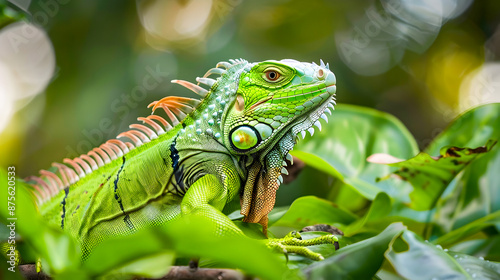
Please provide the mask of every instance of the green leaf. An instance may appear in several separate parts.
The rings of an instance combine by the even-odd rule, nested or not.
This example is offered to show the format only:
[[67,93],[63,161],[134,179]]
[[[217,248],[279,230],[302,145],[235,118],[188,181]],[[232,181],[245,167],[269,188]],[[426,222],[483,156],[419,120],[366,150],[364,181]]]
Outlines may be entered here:
[[101,275],[120,268],[132,263],[136,260],[153,256],[161,252],[172,248],[172,246],[169,239],[162,239],[157,232],[157,230],[148,230],[140,231],[132,235],[114,238],[105,240],[94,249],[89,257],[84,263],[83,268],[90,274],[96,276]]
[[[472,162],[457,177],[446,190],[441,200],[438,204],[436,214],[433,219],[438,227],[433,227],[433,235],[438,236],[458,228],[496,211],[500,210],[500,191],[498,187],[500,180],[500,145],[496,145],[490,152]],[[467,112],[455,120],[439,135],[435,139],[426,150],[429,154],[434,155],[438,153],[440,147],[447,145],[463,147],[473,147],[481,145],[490,139],[500,140],[500,103],[494,103],[475,108]]]
[[487,235],[483,238],[470,240],[466,240],[455,244],[448,249],[451,251],[455,251],[464,253],[470,255],[480,256],[487,259],[495,261],[500,261],[500,235],[490,236]]
[[131,276],[137,277],[154,278],[160,278],[164,276],[169,272],[170,266],[175,259],[175,255],[172,251],[168,251],[160,253],[150,256],[136,259],[120,267],[114,269],[100,276],[100,279],[110,279],[110,277],[114,277],[116,279],[124,279]]
[[326,200],[311,196],[304,197],[301,197],[295,200],[288,210],[280,219],[269,226],[275,226],[288,227],[299,230],[306,226],[317,224],[342,225],[350,224],[358,218],[357,216],[337,205]]
[[440,151],[441,147],[447,146],[470,147],[477,147],[482,145],[490,139],[496,140],[500,140],[500,103],[493,103],[474,108],[460,116],[449,125],[442,133],[438,135],[424,151],[432,155],[438,155]]
[[447,253],[454,258],[457,263],[474,279],[489,279],[493,280],[500,279],[500,263],[497,262],[485,261],[484,258],[479,258],[467,255],[462,253],[449,251]]
[[18,267],[13,265],[13,263],[8,263],[12,260],[6,258],[5,253],[6,252],[2,252],[1,254],[0,252],[0,279],[22,280],[24,279],[21,275]]
[[[490,151],[497,141],[488,141],[484,147],[472,148],[460,148],[456,147],[442,148],[440,158],[434,158],[426,153],[420,153],[416,156],[408,160],[392,163],[388,163],[387,165],[400,168],[393,173],[400,179],[411,182],[414,188],[410,195],[411,200],[410,207],[419,210],[427,210],[433,208],[445,189],[451,181],[462,169],[479,156]],[[388,179],[389,175],[381,179]]]
[[[120,271],[125,267],[129,270],[132,263],[133,273],[148,273],[147,267],[142,268],[131,262],[146,258],[154,258],[160,253],[176,252],[178,256],[197,257],[212,259],[228,268],[239,268],[250,274],[258,276],[264,279],[281,279],[286,270],[283,262],[279,260],[278,255],[271,252],[265,245],[264,240],[256,240],[241,236],[222,236],[215,234],[217,227],[214,222],[197,216],[188,216],[170,222],[164,225],[139,231],[133,235],[119,237],[107,240],[97,246],[84,264],[83,269],[95,276],[111,271]],[[167,260],[164,256],[159,260],[163,263]]]
[[[285,186],[287,190],[286,194],[281,194],[280,198],[285,195],[289,197],[293,195],[293,199],[300,196],[309,195],[314,195],[344,205],[349,211],[358,211],[366,206],[370,202],[356,188],[345,182],[343,175],[339,173],[336,169],[323,159],[314,154],[302,151],[296,150],[291,153],[306,164],[306,165],[295,180]],[[349,200],[349,204],[342,203]],[[316,187],[311,188],[312,185]]]
[[392,241],[385,255],[386,259],[390,262],[395,270],[402,276],[408,279],[471,279],[475,278],[480,279],[498,279],[500,276],[500,264],[490,263],[477,258],[451,252],[447,253],[441,247],[425,242],[413,232],[406,230],[397,238]]
[[372,200],[381,190],[392,196],[404,200],[408,200],[407,195],[411,187],[404,182],[393,180],[376,184],[375,179],[382,174],[390,173],[391,167],[366,162],[367,157],[376,153],[387,153],[400,158],[409,158],[418,153],[418,148],[414,139],[405,127],[394,116],[372,109],[349,105],[339,105],[334,112],[329,124],[324,125],[323,131],[316,134],[312,138],[298,143],[295,148],[295,155],[306,162],[310,162],[306,156],[299,152],[305,152],[314,155],[330,165],[336,172],[327,167],[319,167],[333,175],[339,173],[343,176],[343,180],[348,186],[352,186],[366,198]]
[[339,179],[344,180],[344,179],[341,173],[340,173],[331,165],[325,160],[318,156],[314,154],[298,150],[294,151],[292,151],[292,154],[297,157],[301,159],[305,164],[334,177]]
[[410,231],[404,231],[400,236],[392,241],[385,255],[386,259],[390,262],[395,270],[402,276],[408,279],[469,279],[465,272],[459,264],[445,252],[434,245],[424,242],[414,233]]
[[438,239],[432,242],[439,244],[443,246],[450,246],[453,244],[463,240],[489,227],[496,227],[500,228],[500,210],[481,218],[476,220],[470,223],[450,232],[438,238]]
[[390,224],[383,232],[378,235],[351,245],[341,248],[323,261],[312,264],[303,270],[304,274],[308,275],[308,279],[371,279],[381,267],[384,257],[384,253],[387,249],[389,244],[393,239],[404,231],[405,227],[400,223]]
[[358,232],[362,231],[363,227],[368,223],[373,222],[385,217],[390,214],[392,206],[391,200],[388,195],[384,192],[380,192],[373,201],[368,211],[363,218],[358,220],[349,226],[344,229],[344,233],[349,236],[350,236]]

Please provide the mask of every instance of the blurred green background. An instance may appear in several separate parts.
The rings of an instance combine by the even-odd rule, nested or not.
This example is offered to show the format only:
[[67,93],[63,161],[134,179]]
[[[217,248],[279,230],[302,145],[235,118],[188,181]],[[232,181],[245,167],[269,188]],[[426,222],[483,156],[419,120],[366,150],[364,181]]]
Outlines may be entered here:
[[[19,177],[37,174],[39,169],[46,168],[53,162],[85,152],[124,130],[139,117],[151,113],[145,106],[168,95],[195,96],[186,90],[169,82],[174,79],[193,81],[219,62],[234,58],[243,58],[251,62],[264,60],[289,58],[307,62],[325,60],[338,78],[337,102],[367,106],[393,114],[405,124],[423,149],[457,114],[480,104],[500,101],[500,1],[443,0],[439,1],[303,1],[299,0],[255,1],[232,0],[124,1],[96,1],[12,1],[17,4],[2,2],[12,10],[25,15],[26,19],[39,25],[48,33],[55,51],[56,70],[51,82],[44,92],[31,99],[16,103],[16,111],[0,135],[0,166],[16,165]],[[155,86],[144,92],[136,92],[145,77],[154,72]]]

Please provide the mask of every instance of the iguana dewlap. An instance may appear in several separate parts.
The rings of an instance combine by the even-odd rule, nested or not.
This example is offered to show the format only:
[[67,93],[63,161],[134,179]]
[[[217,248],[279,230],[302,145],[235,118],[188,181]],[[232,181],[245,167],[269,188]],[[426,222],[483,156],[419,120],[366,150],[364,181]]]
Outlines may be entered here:
[[[95,245],[110,236],[131,233],[140,228],[162,224],[185,214],[201,215],[216,221],[221,234],[240,231],[225,214],[237,208],[239,203],[246,222],[260,223],[266,232],[268,214],[274,206],[276,192],[282,180],[281,173],[287,173],[285,159],[291,159],[289,152],[296,142],[296,137],[308,131],[313,135],[315,125],[321,129],[319,118],[327,119],[324,112],[329,113],[335,103],[336,79],[327,64],[304,63],[293,60],[269,61],[252,63],[239,59],[220,63],[196,81],[206,87],[179,80],[172,81],[188,88],[201,96],[201,100],[179,97],[167,97],[150,104],[154,111],[161,107],[166,116],[152,115],[137,119],[144,124],[130,124],[131,130],[124,133],[85,154],[73,159],[64,159],[63,163],[53,163],[54,172],[40,171],[41,176],[26,178],[32,185],[41,214],[51,223],[67,231],[82,244],[83,258],[87,257]],[[208,77],[217,74],[215,80]]]

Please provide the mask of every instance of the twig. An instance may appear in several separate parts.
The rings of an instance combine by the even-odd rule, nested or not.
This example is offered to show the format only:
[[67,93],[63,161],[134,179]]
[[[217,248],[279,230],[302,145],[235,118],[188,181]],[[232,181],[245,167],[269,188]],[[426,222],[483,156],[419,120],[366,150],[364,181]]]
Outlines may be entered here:
[[[243,280],[248,279],[240,271],[229,269],[224,269],[202,268],[193,269],[187,266],[173,266],[168,273],[168,274],[156,280],[185,280],[189,279],[206,280]],[[19,265],[19,270],[25,279],[32,280],[49,280],[53,278],[42,272],[38,274],[36,271],[36,266],[32,264]],[[151,278],[135,278],[138,279],[144,280],[148,280]]]

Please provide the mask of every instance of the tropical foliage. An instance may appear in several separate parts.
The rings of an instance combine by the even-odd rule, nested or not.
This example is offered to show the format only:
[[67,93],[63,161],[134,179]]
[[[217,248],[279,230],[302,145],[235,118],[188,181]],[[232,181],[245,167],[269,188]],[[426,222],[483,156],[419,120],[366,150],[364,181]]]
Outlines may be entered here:
[[[500,137],[500,104],[490,104],[473,109],[461,116],[436,138],[427,149],[419,153],[414,139],[397,119],[385,113],[357,106],[339,105],[330,121],[317,136],[300,141],[293,153],[307,165],[291,184],[282,186],[280,192],[300,196],[289,206],[276,207],[270,215],[270,234],[277,236],[315,224],[330,224],[341,230],[345,235],[338,235],[340,248],[336,252],[333,245],[313,246],[313,250],[322,253],[326,259],[317,263],[300,256],[286,256],[271,252],[264,245],[259,227],[239,222],[238,212],[231,215],[239,226],[253,238],[212,236],[213,226],[210,222],[191,217],[129,236],[108,240],[99,245],[88,260],[81,264],[76,243],[58,229],[49,228],[39,217],[29,195],[19,182],[17,189],[17,231],[24,243],[19,249],[23,258],[42,257],[42,267],[59,279],[74,279],[75,275],[83,278],[111,276],[120,277],[128,276],[159,277],[167,273],[172,264],[185,265],[190,257],[200,257],[200,266],[236,268],[263,279],[301,278],[316,279],[494,279],[500,278],[500,206],[498,180],[500,165],[500,150],[495,143]],[[367,156],[378,153],[391,154],[381,155],[371,161],[392,161],[387,165],[366,162]],[[310,238],[327,233],[318,232],[303,232],[302,238]],[[2,207],[2,222],[7,224],[8,211]],[[395,158],[408,159],[396,163]]]

